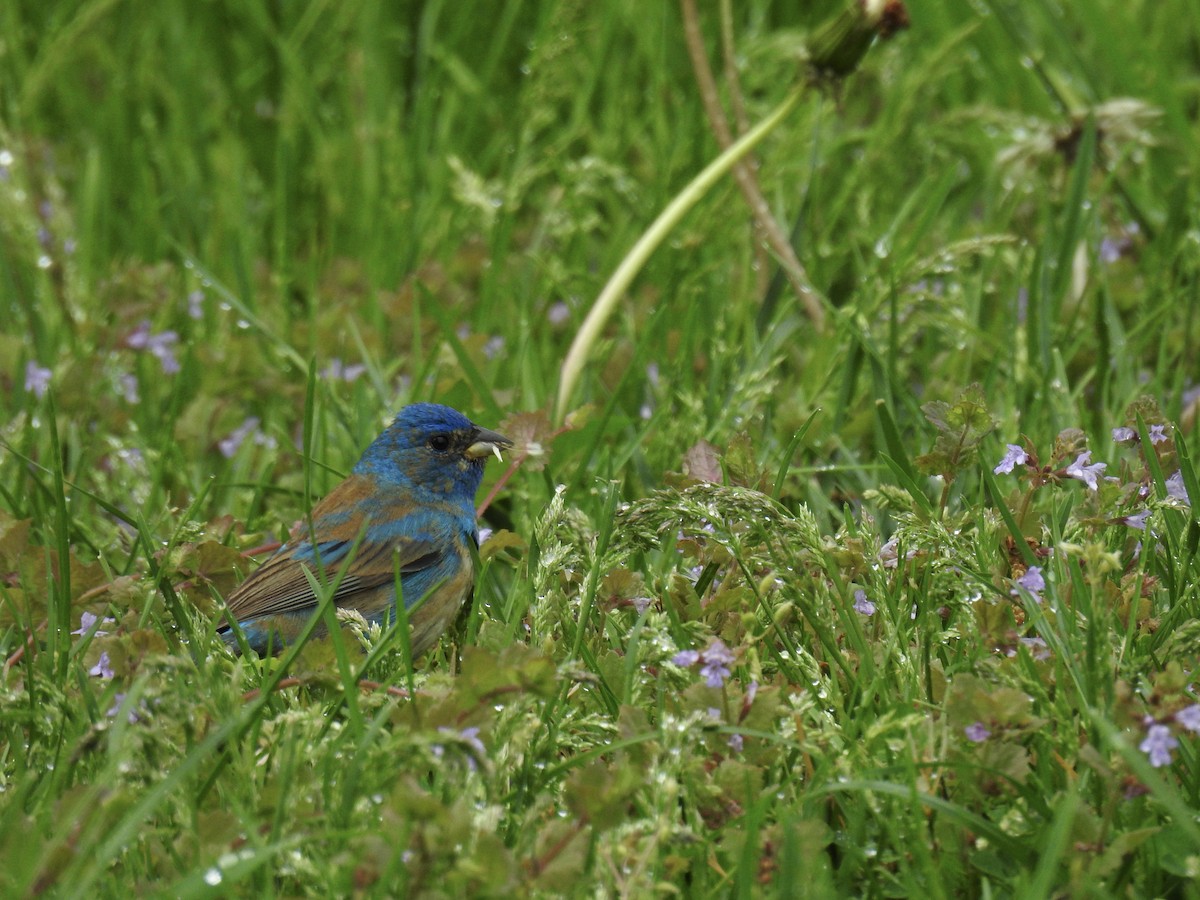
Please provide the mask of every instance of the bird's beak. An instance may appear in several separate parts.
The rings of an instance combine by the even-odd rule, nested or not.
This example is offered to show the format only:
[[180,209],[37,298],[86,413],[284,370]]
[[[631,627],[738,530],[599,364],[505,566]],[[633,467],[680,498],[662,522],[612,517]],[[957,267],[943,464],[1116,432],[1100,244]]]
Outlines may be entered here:
[[501,451],[514,445],[512,440],[496,432],[476,426],[471,444],[465,451],[465,455],[471,459],[481,459],[493,453],[498,460],[502,460]]

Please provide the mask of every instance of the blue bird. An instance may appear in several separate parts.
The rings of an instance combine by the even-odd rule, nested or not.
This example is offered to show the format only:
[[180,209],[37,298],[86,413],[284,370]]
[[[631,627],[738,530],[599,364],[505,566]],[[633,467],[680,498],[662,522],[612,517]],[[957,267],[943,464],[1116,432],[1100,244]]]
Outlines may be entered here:
[[[475,425],[458,411],[442,405],[418,402],[402,409],[392,424],[368,447],[350,475],[312,509],[310,533],[295,536],[268,559],[226,600],[230,618],[237,621],[251,648],[260,654],[294,640],[318,605],[305,570],[318,577],[322,567],[328,583],[346,566],[333,599],[337,607],[356,610],[372,623],[396,618],[395,571],[400,571],[401,592],[412,632],[411,646],[414,657],[428,649],[455,618],[474,586],[473,559],[469,544],[478,542],[474,502],[487,457],[513,445],[507,437]],[[221,631],[229,646],[238,646],[228,624]]]

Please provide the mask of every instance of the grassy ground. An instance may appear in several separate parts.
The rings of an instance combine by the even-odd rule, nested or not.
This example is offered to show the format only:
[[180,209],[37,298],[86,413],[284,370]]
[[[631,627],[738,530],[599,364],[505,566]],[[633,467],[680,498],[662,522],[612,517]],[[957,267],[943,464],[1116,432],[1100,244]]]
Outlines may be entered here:
[[[1192,1],[908,3],[912,28],[873,48],[849,80],[810,91],[756,152],[761,189],[826,307],[818,331],[757,234],[734,180],[725,178],[668,234],[592,347],[563,430],[552,414],[566,352],[605,281],[653,218],[717,153],[674,3],[381,4],[13,2],[0,6],[0,428],[0,893],[18,895],[831,896],[1196,896],[1200,861],[1200,706],[1192,680],[1200,653],[1196,445],[1198,363],[1200,26]],[[493,463],[476,601],[453,634],[414,667],[391,632],[311,645],[285,665],[231,657],[216,636],[220,597],[255,564],[243,552],[284,535],[406,401],[443,401],[520,438],[515,472]],[[760,120],[800,82],[799,48],[830,9],[754,0],[729,14],[747,121]],[[701,4],[700,25],[727,111],[735,97],[721,54],[721,4]]]

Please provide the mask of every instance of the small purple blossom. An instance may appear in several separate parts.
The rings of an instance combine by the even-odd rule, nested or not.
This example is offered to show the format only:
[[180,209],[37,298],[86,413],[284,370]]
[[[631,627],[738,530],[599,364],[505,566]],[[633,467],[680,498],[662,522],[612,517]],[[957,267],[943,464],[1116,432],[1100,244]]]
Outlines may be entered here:
[[115,674],[111,667],[111,663],[107,651],[102,651],[96,664],[88,670],[88,675],[92,677],[99,677],[105,679],[112,679]]
[[878,557],[883,564],[885,568],[896,568],[898,563],[898,538],[893,535],[879,550]]
[[[452,735],[470,747],[473,752],[466,757],[468,767],[475,772],[478,768],[476,756],[486,757],[486,748],[478,736],[480,731],[479,727],[471,726],[458,731],[446,726],[439,726],[438,731],[443,734]],[[433,754],[440,759],[444,753],[444,745],[437,744],[431,747]]]
[[743,735],[735,733],[730,735],[728,739],[728,745],[734,753],[738,753],[742,752],[744,744]]
[[1150,764],[1157,768],[1171,764],[1171,751],[1178,746],[1178,740],[1174,738],[1168,725],[1154,724],[1148,727],[1146,737],[1139,746],[1140,750],[1148,755]]
[[1123,517],[1119,520],[1127,526],[1139,530],[1145,530],[1147,520],[1151,514],[1151,510],[1147,508],[1133,515]]
[[33,394],[39,399],[43,397],[49,386],[52,374],[51,369],[39,366],[36,361],[30,360],[26,364],[24,385],[25,391]]
[[1180,501],[1190,506],[1190,499],[1185,485],[1183,481],[1181,470],[1177,470],[1176,472],[1166,479],[1165,486],[1169,497]]
[[1098,490],[1097,478],[1102,475],[1107,466],[1106,463],[1101,462],[1089,465],[1091,455],[1091,451],[1084,451],[1078,455],[1075,461],[1065,469],[1065,474],[1069,477],[1082,481],[1093,491]]
[[732,673],[729,667],[737,658],[719,638],[715,638],[704,651],[685,650],[678,653],[671,659],[674,664],[681,667],[689,667],[701,662],[700,674],[705,677],[707,685],[714,688],[723,686],[725,679]]
[[973,742],[982,742],[991,736],[991,731],[981,721],[977,721],[963,729],[964,733],[969,740]]
[[151,333],[149,321],[144,320],[126,339],[126,346],[132,349],[143,350],[151,353],[160,361],[164,374],[173,374],[179,372],[181,367],[174,354],[173,347],[178,341],[178,334],[174,331],[170,330],[155,334]]
[[366,366],[362,364],[345,365],[340,358],[333,358],[328,365],[320,374],[323,379],[330,381],[336,381],[353,382],[366,371]]
[[247,438],[252,438],[255,445],[273,448],[277,445],[274,438],[263,433],[260,428],[260,418],[251,415],[243,423],[228,436],[218,442],[218,447],[223,456],[227,458],[232,458]]
[[490,360],[494,359],[502,355],[506,345],[505,337],[497,335],[488,339],[483,348],[483,352],[485,357]]
[[1149,425],[1149,439],[1152,446],[1169,440],[1169,436],[1165,432],[1166,426],[1161,424]]
[[[73,635],[87,635],[96,624],[115,624],[115,620],[107,617],[101,619],[90,612],[84,611],[81,615],[81,623],[80,628],[69,633]],[[93,635],[97,637],[107,635],[108,631],[97,628]]]
[[1134,441],[1138,437],[1137,433],[1133,428],[1124,426],[1111,429],[1112,438],[1115,443],[1125,443]]
[[1019,639],[1020,644],[1026,647],[1034,660],[1041,661],[1049,658],[1051,654],[1048,646],[1045,640],[1037,635],[1032,637],[1023,637]]
[[[1040,592],[1046,589],[1046,584],[1041,572],[1041,568],[1037,566],[1030,566],[1025,573],[1015,580],[1015,585],[1031,594],[1036,601],[1041,602]],[[1011,593],[1015,596],[1017,592],[1015,588]]]
[[202,290],[197,289],[192,291],[187,295],[188,315],[194,320],[202,319],[204,314],[204,307],[205,295]]
[[872,601],[868,599],[865,590],[859,589],[854,592],[854,598],[853,609],[857,612],[865,616],[871,616],[875,614],[876,610],[876,606]]
[[[124,704],[126,696],[125,692],[119,692],[113,696],[113,705],[106,711],[105,716],[111,719],[116,717],[120,712]],[[135,710],[129,710],[127,714],[127,720],[131,725],[139,721],[139,716]]]
[[117,381],[117,387],[122,398],[128,403],[132,405],[140,403],[139,383],[136,375],[129,373],[125,373],[118,376]]
[[1189,731],[1200,734],[1200,703],[1196,703],[1176,713],[1174,717],[1176,722]]
[[551,325],[559,326],[565,323],[570,318],[570,308],[566,302],[559,301],[552,304],[547,311],[547,318]]
[[1026,451],[1020,445],[1012,444],[1006,444],[1007,451],[1000,461],[994,468],[994,474],[1004,474],[1011,473],[1016,465],[1021,465],[1025,464],[1028,458]]

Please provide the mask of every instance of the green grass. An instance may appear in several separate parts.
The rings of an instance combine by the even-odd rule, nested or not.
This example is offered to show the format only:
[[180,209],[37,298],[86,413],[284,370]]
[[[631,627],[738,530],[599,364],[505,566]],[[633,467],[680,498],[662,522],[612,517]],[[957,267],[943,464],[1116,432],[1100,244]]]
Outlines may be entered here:
[[[0,6],[0,440],[0,893],[13,896],[651,896],[1183,897],[1200,895],[1200,739],[1189,730],[1200,650],[1200,520],[1179,493],[1200,497],[1195,460],[1200,210],[1200,26],[1190,1],[909,3],[912,29],[874,47],[845,83],[812,90],[755,151],[761,188],[828,309],[820,334],[759,244],[737,185],[723,179],[667,234],[592,345],[563,430],[552,419],[564,358],[602,286],[650,222],[720,151],[705,118],[675,3],[373,4],[14,2]],[[255,565],[244,552],[286,534],[405,402],[436,399],[519,438],[518,465],[487,512],[475,603],[438,648],[413,664],[396,629],[309,645],[278,661],[232,658],[215,635],[223,596]],[[733,10],[738,72],[751,124],[770,114],[800,82],[804,39],[832,10],[754,0]],[[734,654],[726,675],[674,662],[680,651],[708,652],[718,639]],[[701,24],[725,102],[717,4],[701,4]],[[1108,466],[1092,488],[1066,472],[1083,450]],[[993,473],[1009,442],[1034,455],[1011,473]],[[1177,741],[1166,764],[1140,748],[1150,734]]]

